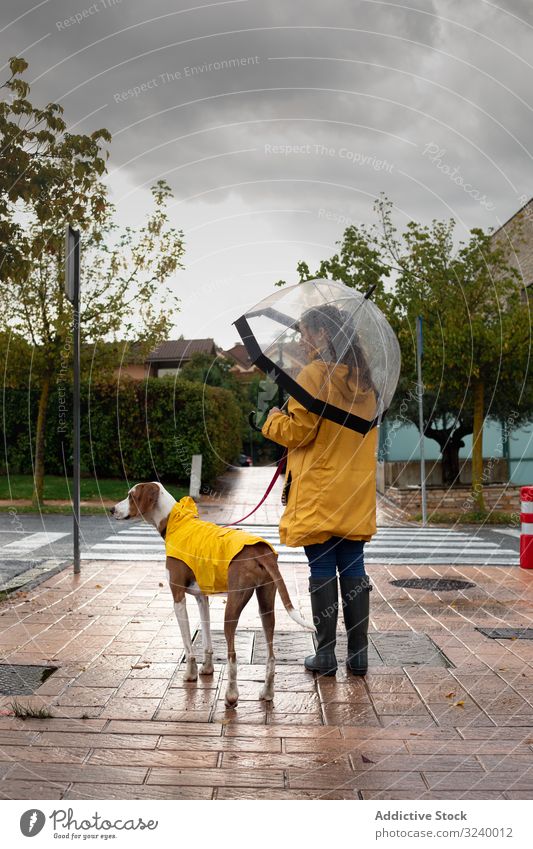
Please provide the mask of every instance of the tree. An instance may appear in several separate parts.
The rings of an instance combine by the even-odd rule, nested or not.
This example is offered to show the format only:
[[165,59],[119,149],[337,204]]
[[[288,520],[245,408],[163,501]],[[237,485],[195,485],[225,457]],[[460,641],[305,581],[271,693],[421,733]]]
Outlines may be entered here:
[[[442,453],[445,483],[457,482],[459,475],[459,450],[466,435],[473,433],[472,490],[476,507],[483,509],[482,437],[484,420],[487,416],[500,420],[512,417],[514,428],[529,419],[532,413],[531,388],[527,381],[531,332],[531,305],[521,292],[520,280],[506,244],[495,244],[489,233],[473,228],[467,241],[454,245],[454,222],[433,221],[428,227],[411,220],[399,237],[392,221],[392,204],[382,197],[374,205],[380,225],[347,227],[338,254],[321,263],[316,275],[312,275],[304,262],[297,267],[301,279],[331,276],[364,292],[372,282],[376,284],[375,300],[387,315],[398,336],[402,353],[402,378],[389,419],[402,407],[402,415],[418,427],[418,406],[416,390],[416,317],[422,315],[425,327],[423,367],[424,391],[424,434],[438,442]],[[385,278],[394,278],[392,290],[385,290]]]
[[[28,103],[29,85],[16,77],[28,66],[21,60],[11,60],[12,79],[6,83],[14,98],[2,111],[2,122],[9,125],[8,141],[0,168],[1,202],[7,223],[0,233],[0,247],[3,259],[0,293],[1,304],[0,331],[10,329],[29,341],[33,348],[32,378],[41,389],[35,437],[34,502],[41,502],[44,482],[45,431],[49,393],[53,382],[70,379],[72,320],[79,320],[82,343],[127,336],[153,344],[163,339],[172,323],[172,311],[177,308],[177,300],[164,284],[180,266],[184,249],[182,233],[169,226],[167,204],[172,192],[162,180],[152,190],[154,208],[139,231],[128,228],[119,233],[114,222],[114,209],[101,178],[106,166],[99,142],[111,139],[106,129],[87,136],[72,136],[67,132],[60,105],[50,104],[42,111]],[[74,315],[63,290],[64,249],[62,240],[66,220],[82,232],[82,303],[79,317]],[[5,192],[8,178],[10,174],[15,187]]]
[[[32,251],[41,252],[58,219],[69,220],[83,228],[90,222],[98,223],[104,214],[106,190],[100,178],[104,174],[107,154],[101,147],[112,138],[107,130],[99,129],[89,135],[69,133],[63,117],[63,109],[59,104],[49,103],[44,108],[36,107],[29,101],[30,86],[22,77],[29,64],[24,59],[15,57],[9,61],[11,75],[0,87],[6,90],[8,97],[0,102],[0,135],[2,142],[0,153],[0,280],[24,282],[37,256]],[[42,245],[31,243],[23,222],[30,209],[32,219],[40,224],[43,241]]]
[[232,362],[225,358],[200,352],[196,352],[192,354],[191,358],[180,370],[180,377],[191,381],[228,389],[236,394],[240,394],[240,387],[233,373],[231,372]]

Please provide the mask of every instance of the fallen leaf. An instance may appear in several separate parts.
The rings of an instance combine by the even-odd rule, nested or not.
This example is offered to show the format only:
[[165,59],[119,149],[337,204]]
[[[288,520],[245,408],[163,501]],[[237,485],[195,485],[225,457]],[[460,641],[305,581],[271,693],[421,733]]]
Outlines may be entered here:
[[103,585],[97,584],[96,583],[95,588],[99,589],[103,587],[101,586]]
[[453,707],[454,706],[464,707],[464,700],[461,700],[454,703]]
[[446,693],[446,698],[450,698],[455,696],[456,695],[455,692],[451,692],[447,694]]
[[361,758],[364,763],[377,763],[363,755],[361,755]]

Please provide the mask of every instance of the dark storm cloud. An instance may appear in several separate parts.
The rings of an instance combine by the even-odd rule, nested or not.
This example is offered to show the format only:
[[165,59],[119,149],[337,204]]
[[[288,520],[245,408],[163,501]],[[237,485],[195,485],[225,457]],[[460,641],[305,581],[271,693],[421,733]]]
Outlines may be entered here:
[[237,196],[250,206],[257,202],[293,202],[315,211],[327,208],[333,215],[365,217],[377,193],[385,190],[407,214],[456,214],[472,223],[502,219],[516,207],[518,193],[531,190],[522,177],[530,166],[531,86],[528,27],[512,16],[528,17],[526,3],[510,2],[499,8],[484,2],[416,2],[408,4],[335,0],[325,3],[308,0],[222,3],[164,2],[146,4],[124,0],[80,0],[29,5],[12,2],[4,5],[3,26],[19,18],[1,34],[5,56],[18,51],[31,62],[34,97],[63,102],[70,122],[87,130],[104,124],[113,134],[111,171],[121,170],[135,186],[166,176],[181,201],[194,197],[214,205]]

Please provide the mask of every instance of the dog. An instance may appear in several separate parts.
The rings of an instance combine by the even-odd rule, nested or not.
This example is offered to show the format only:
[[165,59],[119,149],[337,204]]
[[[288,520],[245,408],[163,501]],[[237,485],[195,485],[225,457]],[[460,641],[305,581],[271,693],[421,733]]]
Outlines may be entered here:
[[[239,696],[237,681],[237,663],[235,649],[235,634],[240,614],[255,591],[267,646],[267,658],[264,683],[258,697],[266,702],[274,699],[275,658],[273,644],[275,622],[274,605],[277,590],[288,615],[302,627],[311,631],[315,630],[295,610],[277,563],[277,555],[270,545],[259,537],[253,545],[243,541],[249,536],[244,531],[232,530],[232,534],[243,534],[239,542],[245,545],[231,560],[227,569],[227,587],[225,592],[209,593],[227,596],[224,621],[224,631],[227,644],[228,670],[228,682],[225,694],[225,702],[228,707],[236,706]],[[205,676],[212,675],[214,671],[208,595],[201,590],[192,568],[183,561],[167,554],[166,563],[167,575],[174,602],[174,609],[182,637],[186,658],[185,681],[196,681],[199,674]],[[115,520],[143,519],[156,528],[164,539],[171,514],[175,515],[178,502],[157,482],[139,483],[130,490],[127,497],[109,510]],[[186,605],[186,594],[195,596],[199,607],[203,647],[203,664],[198,668],[192,644]],[[188,519],[194,518],[194,531],[204,525],[217,532],[219,527],[204,521],[189,512]],[[181,502],[190,502],[196,508],[191,498]]]

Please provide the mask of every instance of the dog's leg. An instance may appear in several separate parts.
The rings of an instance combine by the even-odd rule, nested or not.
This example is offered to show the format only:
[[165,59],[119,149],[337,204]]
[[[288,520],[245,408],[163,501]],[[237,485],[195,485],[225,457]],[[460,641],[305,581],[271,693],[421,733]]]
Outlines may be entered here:
[[196,681],[198,676],[198,672],[196,660],[193,651],[189,622],[186,605],[185,593],[183,593],[181,600],[177,600],[175,595],[174,609],[179,626],[186,655],[186,669],[184,681]]
[[200,667],[199,671],[200,675],[211,675],[214,673],[213,658],[213,652],[211,634],[210,622],[209,599],[205,594],[196,595],[196,599],[198,604],[201,623],[203,651],[204,655],[203,663]]
[[237,662],[235,650],[235,634],[240,614],[253,593],[253,588],[241,589],[231,589],[231,576],[228,581],[228,596],[225,613],[224,630],[227,644],[228,658],[228,682],[225,694],[225,702],[228,707],[233,707],[238,703],[239,693],[237,683]]
[[275,601],[276,589],[273,583],[268,584],[257,587],[256,591],[262,624],[263,629],[267,646],[267,657],[264,684],[259,693],[259,698],[266,701],[272,701],[274,696],[275,660],[273,644],[275,621],[274,605]]

